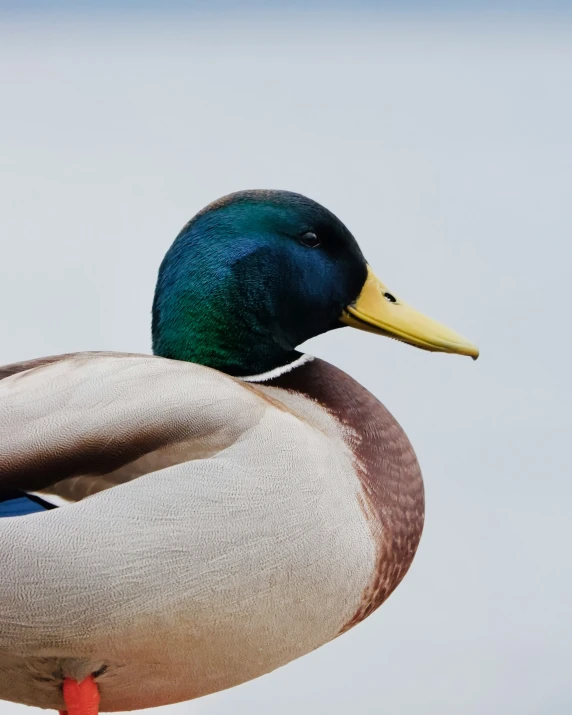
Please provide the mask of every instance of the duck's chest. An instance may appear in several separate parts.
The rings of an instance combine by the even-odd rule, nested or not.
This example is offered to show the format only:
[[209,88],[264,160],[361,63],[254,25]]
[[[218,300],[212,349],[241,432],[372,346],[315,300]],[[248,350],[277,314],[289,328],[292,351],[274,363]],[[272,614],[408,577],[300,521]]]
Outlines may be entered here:
[[368,526],[371,541],[375,549],[375,568],[362,595],[360,606],[343,628],[348,629],[369,615],[385,600],[401,581],[412,563],[422,533],[424,521],[424,491],[421,473],[415,453],[404,431],[384,406],[369,392],[349,376],[333,366],[318,359],[313,359],[296,370],[285,373],[261,388],[286,403],[300,416],[324,431],[334,445],[343,446],[352,466],[350,471],[357,486],[357,498]]

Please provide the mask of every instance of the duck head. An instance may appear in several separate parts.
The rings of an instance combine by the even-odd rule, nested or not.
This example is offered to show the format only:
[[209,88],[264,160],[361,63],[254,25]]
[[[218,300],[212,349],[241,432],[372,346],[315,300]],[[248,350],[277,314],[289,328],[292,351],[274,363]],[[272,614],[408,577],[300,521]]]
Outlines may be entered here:
[[283,191],[242,191],[220,199],[199,212],[182,230],[167,253],[160,268],[153,307],[153,351],[164,357],[200,363],[236,376],[260,374],[289,364],[299,357],[296,347],[313,336],[347,325],[394,338],[426,350],[454,353],[478,357],[477,348],[455,332],[421,314],[406,304],[374,275],[352,234],[338,218],[319,204],[299,194]]

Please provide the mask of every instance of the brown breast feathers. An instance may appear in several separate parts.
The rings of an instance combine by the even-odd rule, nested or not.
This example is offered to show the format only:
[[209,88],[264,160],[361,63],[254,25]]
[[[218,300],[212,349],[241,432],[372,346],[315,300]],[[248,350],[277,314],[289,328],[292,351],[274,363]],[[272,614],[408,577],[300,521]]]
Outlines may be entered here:
[[321,404],[346,428],[347,441],[355,459],[356,470],[363,486],[363,506],[377,546],[377,565],[374,577],[364,593],[360,607],[341,631],[347,630],[371,614],[393,591],[405,575],[411,564],[420,540],[424,521],[424,491],[420,469],[413,449],[406,435],[395,419],[375,397],[344,372],[321,360],[315,359],[264,384],[301,393]]

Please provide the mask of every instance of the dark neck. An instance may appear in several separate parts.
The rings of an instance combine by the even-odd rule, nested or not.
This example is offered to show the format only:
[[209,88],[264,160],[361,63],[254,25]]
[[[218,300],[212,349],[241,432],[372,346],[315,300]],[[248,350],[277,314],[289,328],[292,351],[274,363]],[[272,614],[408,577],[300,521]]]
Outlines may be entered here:
[[300,353],[295,350],[282,346],[264,331],[237,315],[227,315],[224,323],[212,319],[213,313],[203,306],[204,311],[193,316],[188,308],[181,311],[171,310],[160,316],[154,309],[153,332],[153,352],[163,357],[202,364],[234,376],[242,377],[262,374],[292,363],[300,357]]

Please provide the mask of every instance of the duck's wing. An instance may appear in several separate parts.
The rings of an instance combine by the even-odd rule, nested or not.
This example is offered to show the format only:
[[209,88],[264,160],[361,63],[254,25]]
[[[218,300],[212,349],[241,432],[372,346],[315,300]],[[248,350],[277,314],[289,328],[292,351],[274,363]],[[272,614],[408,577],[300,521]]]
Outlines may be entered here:
[[0,367],[0,515],[12,516],[77,501],[103,490],[175,464],[214,455],[232,444],[258,422],[265,407],[264,398],[246,385],[219,372],[197,365],[150,356],[109,353],[80,353],[47,358]]

